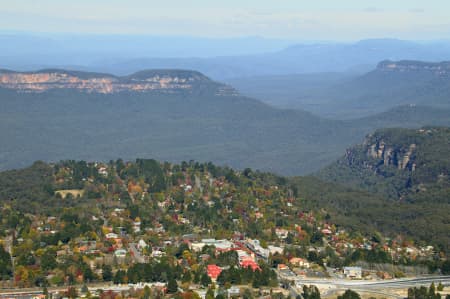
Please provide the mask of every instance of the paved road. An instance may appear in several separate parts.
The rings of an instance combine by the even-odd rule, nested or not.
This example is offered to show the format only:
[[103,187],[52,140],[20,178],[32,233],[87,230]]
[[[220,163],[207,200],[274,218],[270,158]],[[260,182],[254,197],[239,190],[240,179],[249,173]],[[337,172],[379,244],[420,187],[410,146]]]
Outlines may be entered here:
[[356,288],[365,288],[363,289],[372,288],[378,289],[383,288],[405,288],[423,285],[428,285],[435,281],[435,285],[440,282],[444,285],[450,285],[450,276],[428,276],[430,277],[410,278],[403,279],[383,280],[378,281],[364,280],[354,280],[332,279],[299,279],[304,284],[326,284],[333,285],[337,287]]
[[[429,276],[431,277],[426,277],[407,279],[400,279],[381,281],[352,281],[337,279],[303,279],[299,281],[304,284],[328,285],[332,287],[323,294],[323,296],[332,294],[336,292],[348,289],[352,289],[359,292],[373,293],[400,299],[402,297],[393,293],[388,291],[388,289],[406,289],[410,287],[414,287],[423,285],[428,287],[433,281],[436,284],[440,282],[445,286],[450,286],[450,276]],[[42,288],[31,288],[29,289],[5,290],[0,290],[0,298],[30,298],[34,295],[42,293]],[[90,289],[112,289],[121,290],[128,289],[128,286],[114,286],[103,283],[92,283],[88,285]],[[66,291],[68,287],[61,287],[49,288],[50,293]],[[301,293],[301,290],[297,290],[295,287],[291,286],[289,290],[293,297]]]
[[[370,290],[358,289],[354,289],[352,290],[356,291],[361,294],[367,294],[365,293],[376,295],[380,295],[385,298],[404,299],[404,296],[399,295],[394,293],[387,290]],[[337,296],[339,292],[343,292],[349,288],[345,288],[341,289],[335,288],[337,289],[332,289],[325,291],[327,292],[322,293],[322,297],[328,297],[333,296],[333,297]]]
[[[404,298],[394,293],[393,290],[398,289],[406,289],[411,287],[428,286],[433,282],[436,284],[441,283],[445,286],[450,286],[450,276],[430,276],[427,277],[387,280],[379,281],[351,280],[335,279],[331,278],[325,279],[301,279],[297,280],[302,284],[309,285],[315,285],[322,289],[322,296],[330,296],[340,291],[343,291],[347,289],[351,289],[360,292],[377,294],[392,298]],[[297,295],[302,291],[292,286],[290,289],[291,295]]]
[[[30,299],[37,295],[42,294],[42,288],[27,288],[11,290],[0,290],[0,299],[8,298],[23,299]],[[118,291],[128,290],[130,288],[126,285],[113,285],[105,283],[89,283],[85,285],[87,285],[91,291],[98,289]],[[48,289],[49,293],[55,294],[58,293],[60,294],[66,292],[69,286],[62,286],[60,287],[49,287]],[[73,286],[79,290],[83,285],[75,285]]]

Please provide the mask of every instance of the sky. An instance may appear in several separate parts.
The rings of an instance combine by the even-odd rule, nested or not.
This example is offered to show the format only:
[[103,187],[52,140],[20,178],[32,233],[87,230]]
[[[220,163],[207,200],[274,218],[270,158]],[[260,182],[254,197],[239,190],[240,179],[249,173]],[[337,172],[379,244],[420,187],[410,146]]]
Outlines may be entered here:
[[133,34],[214,37],[220,38],[252,36],[298,40],[351,40],[386,37],[417,40],[446,39],[450,38],[450,0],[379,0],[375,1],[357,0],[247,0],[120,0],[0,0],[0,31],[14,31],[58,33]]

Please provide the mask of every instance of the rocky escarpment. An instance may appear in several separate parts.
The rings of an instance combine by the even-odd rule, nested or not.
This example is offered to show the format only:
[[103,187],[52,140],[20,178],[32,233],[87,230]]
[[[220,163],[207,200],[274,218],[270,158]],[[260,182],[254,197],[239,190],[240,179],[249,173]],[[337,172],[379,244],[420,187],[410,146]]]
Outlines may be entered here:
[[450,162],[448,150],[450,147],[450,128],[436,128],[430,127],[419,129],[387,129],[379,130],[366,137],[363,144],[348,149],[340,164],[358,171],[368,171],[373,174],[385,177],[396,175],[405,175],[413,179],[417,185],[426,182],[449,181],[450,167]]
[[364,143],[351,147],[343,157],[318,173],[321,178],[353,187],[361,188],[373,192],[378,192],[392,198],[414,200],[423,200],[427,198],[434,200],[440,198],[445,201],[449,200],[448,196],[450,189],[450,139],[450,128],[442,127],[429,127],[420,129],[402,129],[398,128],[378,130],[365,138]]
[[[417,147],[416,140],[407,138],[402,142],[400,143],[389,135],[388,135],[379,131],[371,135],[367,136],[362,145],[350,148],[346,151],[345,158],[349,165],[359,164],[359,165],[377,172],[381,166],[388,166],[393,167],[399,170],[414,172],[417,166],[416,159],[416,153]],[[431,133],[431,130],[420,129],[416,131],[418,135],[425,135]]]
[[416,167],[416,163],[414,161],[414,157],[413,155],[417,145],[413,143],[406,147],[396,148],[392,146],[387,145],[383,139],[372,144],[368,145],[367,152],[367,156],[372,158],[381,162],[386,166],[394,166],[400,170],[406,170],[414,171]]
[[436,63],[416,61],[410,61],[406,60],[402,61],[391,61],[387,60],[379,63],[376,70],[383,72],[391,72],[405,73],[410,72],[415,73],[422,72],[432,74],[436,76],[442,77],[446,77],[450,76],[450,62],[442,62]]
[[140,92],[156,91],[166,93],[182,92],[208,88],[218,95],[232,95],[237,93],[232,88],[212,81],[208,78],[200,73],[192,71],[172,70],[155,70],[139,72],[129,76],[119,77],[107,74],[65,71],[66,70],[45,70],[34,72],[14,72],[4,70],[0,72],[0,88],[5,88],[12,89],[24,92],[42,92],[53,89],[72,89],[89,92],[108,94],[127,91]]

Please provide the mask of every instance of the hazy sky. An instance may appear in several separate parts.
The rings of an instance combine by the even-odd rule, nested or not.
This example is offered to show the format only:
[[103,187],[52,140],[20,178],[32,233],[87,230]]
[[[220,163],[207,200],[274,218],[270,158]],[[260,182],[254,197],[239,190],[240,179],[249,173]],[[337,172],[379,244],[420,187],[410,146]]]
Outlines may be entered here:
[[349,40],[379,37],[392,37],[408,39],[450,39],[450,0],[379,0],[375,1],[355,0],[246,0],[162,0],[158,1],[148,0],[0,0],[0,31],[18,31],[141,34],[162,35],[181,35],[215,37],[258,36],[284,38],[300,40]]

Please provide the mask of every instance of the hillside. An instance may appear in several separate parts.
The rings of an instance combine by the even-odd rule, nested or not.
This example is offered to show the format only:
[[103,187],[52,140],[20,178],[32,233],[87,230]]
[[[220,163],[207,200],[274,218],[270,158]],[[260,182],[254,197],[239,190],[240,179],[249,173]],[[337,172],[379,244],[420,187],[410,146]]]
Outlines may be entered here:
[[[108,217],[107,213],[121,208],[130,211],[123,213],[131,219],[124,219],[125,229],[131,230],[129,222],[140,216],[143,226],[154,228],[160,226],[164,227],[167,233],[176,236],[194,231],[222,238],[232,235],[239,231],[249,237],[273,242],[277,237],[273,232],[273,227],[291,229],[295,243],[303,246],[318,245],[322,241],[316,239],[315,227],[333,226],[335,231],[341,231],[338,240],[349,236],[354,244],[361,244],[362,237],[370,239],[369,244],[380,242],[380,232],[391,240],[388,244],[412,244],[411,239],[418,246],[434,245],[437,251],[449,252],[448,217],[449,203],[444,201],[426,202],[400,202],[391,200],[377,194],[322,181],[314,177],[300,177],[288,178],[246,169],[241,171],[216,166],[212,163],[184,162],[180,164],[160,163],[154,160],[138,159],[131,162],[118,160],[107,163],[97,163],[71,160],[50,164],[38,162],[24,169],[0,172],[0,202],[5,212],[50,215],[69,219],[75,215],[92,227],[102,225],[91,218]],[[72,227],[71,231],[63,228],[52,240],[73,238],[78,230]],[[81,190],[79,199],[69,196],[61,198],[55,190]],[[339,250],[342,259],[353,252]],[[302,231],[294,230],[299,225]],[[189,222],[180,222],[183,218]],[[51,239],[45,237],[46,243]],[[330,239],[330,245],[335,243]]]
[[300,108],[322,116],[340,119],[348,119],[368,116],[388,110],[400,105],[424,105],[448,109],[450,105],[450,67],[448,62],[435,63],[418,61],[381,61],[373,71],[360,75],[356,73],[348,73],[291,75],[264,77],[239,78],[227,81],[245,95],[258,97],[272,105],[290,108]]
[[[391,237],[400,236],[414,239],[420,243],[426,242],[437,245],[445,251],[449,252],[450,237],[448,233],[450,226],[448,216],[450,209],[449,196],[449,189],[437,189],[430,192],[429,196],[413,202],[397,201],[388,198],[383,194],[383,190],[367,191],[357,188],[353,188],[339,184],[322,180],[316,177],[297,177],[292,179],[292,183],[298,192],[298,196],[303,199],[303,208],[314,210],[324,210],[329,214],[334,223],[353,231],[370,232],[378,231]],[[435,195],[442,196],[433,199]],[[322,174],[322,177],[329,178]]]
[[[329,143],[321,135],[325,133],[330,136],[339,135],[330,121],[320,119],[305,112],[274,109],[258,101],[237,95],[230,87],[199,76],[197,72],[185,72],[190,75],[188,88],[157,82],[155,89],[136,90],[134,81],[111,76],[98,77],[88,73],[69,79],[58,78],[73,72],[58,72],[57,79],[50,82],[21,82],[9,80],[0,90],[0,97],[2,105],[0,125],[1,139],[9,141],[1,145],[0,164],[3,169],[24,166],[35,160],[55,161],[67,158],[106,160],[122,157],[130,160],[136,156],[153,157],[163,160],[177,161],[194,159],[204,161],[212,160],[222,164],[242,167],[249,166],[295,173],[296,169],[312,167],[301,162],[303,156],[325,143],[328,149],[339,145],[332,136]],[[142,76],[163,77],[166,71],[145,71],[132,76]],[[284,155],[292,158],[299,147],[305,150],[295,160],[282,162]],[[310,160],[322,161],[332,150],[328,150]],[[46,71],[29,75],[40,78],[49,76]],[[122,90],[123,81],[130,83]],[[8,77],[14,79],[17,75],[13,73]],[[295,165],[290,170],[288,165]]]
[[[310,110],[314,109],[321,104],[322,99],[318,99],[315,95],[321,90],[340,84],[347,82],[352,79],[357,77],[363,73],[356,72],[346,72],[338,73],[316,73],[261,76],[230,78],[225,81],[238,90],[241,94],[259,99],[275,107]],[[322,101],[328,101],[325,97]]]
[[308,197],[313,197],[317,200],[310,203],[315,208],[324,207],[333,211],[342,224],[354,227],[374,226],[385,232],[402,232],[406,234],[414,234],[424,239],[430,240],[436,237],[448,247],[449,242],[448,235],[449,228],[448,215],[450,208],[450,156],[448,150],[450,146],[450,128],[426,127],[421,129],[382,129],[368,135],[362,144],[349,148],[341,159],[318,172],[316,176],[335,185],[327,185],[313,178],[298,178],[299,190],[303,190]]
[[450,108],[450,63],[446,62],[436,63],[431,63],[416,61],[384,61],[379,63],[375,70],[351,81],[334,87],[329,90],[330,94],[338,95],[327,102],[330,104],[329,111],[333,109],[343,112],[347,110],[358,115],[366,115],[384,111],[399,105],[413,104],[416,105],[426,105],[435,107]]
[[350,121],[337,121],[324,119],[300,110],[286,110],[273,108],[259,101],[238,95],[231,87],[211,80],[197,72],[185,71],[148,71],[125,77],[117,77],[110,75],[47,70],[34,73],[7,73],[2,75],[4,87],[0,89],[0,99],[2,106],[0,113],[0,139],[5,141],[0,148],[0,169],[23,167],[36,160],[57,161],[62,159],[107,160],[119,158],[130,159],[142,157],[171,161],[191,160],[208,161],[240,168],[249,167],[286,174],[302,174],[318,170],[335,160],[349,146],[356,143],[376,128],[392,126],[413,127],[428,125],[450,125],[449,114],[443,110],[435,110],[424,107],[406,107],[369,118]]
[[450,128],[427,127],[420,129],[381,129],[366,137],[363,144],[352,147],[347,150],[345,156],[333,164],[320,171],[317,176],[327,180],[367,190],[390,198],[394,200],[434,202],[439,203],[449,203],[450,185],[450,156],[448,150],[450,146]]

